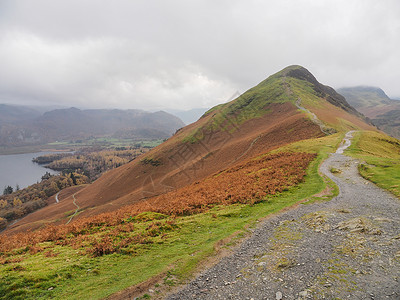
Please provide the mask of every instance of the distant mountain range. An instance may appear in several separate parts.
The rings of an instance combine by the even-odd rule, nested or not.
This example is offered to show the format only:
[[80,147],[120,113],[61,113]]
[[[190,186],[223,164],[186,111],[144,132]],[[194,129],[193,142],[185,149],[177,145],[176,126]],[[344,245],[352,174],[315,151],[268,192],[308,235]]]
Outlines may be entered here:
[[352,87],[338,89],[337,91],[346,98],[349,103],[366,116],[370,118],[374,124],[382,130],[396,138],[400,138],[400,101],[396,100],[390,99],[382,89],[376,87],[366,86],[358,86]]
[[152,113],[140,110],[97,109],[81,110],[76,108],[60,109],[51,110],[43,113],[36,109],[29,107],[0,104],[0,146],[12,146],[37,145],[57,141],[63,141],[81,139],[92,137],[109,136],[122,138],[143,139],[162,139],[167,138],[173,134],[176,130],[184,126],[184,123],[177,117],[162,111]]

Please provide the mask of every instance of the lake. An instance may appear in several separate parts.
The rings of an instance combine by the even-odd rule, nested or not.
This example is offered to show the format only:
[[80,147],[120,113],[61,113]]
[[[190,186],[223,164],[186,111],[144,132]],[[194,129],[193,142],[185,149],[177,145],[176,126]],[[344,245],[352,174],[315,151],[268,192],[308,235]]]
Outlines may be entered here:
[[37,153],[32,153],[9,155],[0,155],[0,195],[2,195],[4,187],[10,185],[15,189],[17,183],[21,189],[40,181],[42,176],[47,172],[54,174],[58,174],[58,172],[45,168],[38,164],[32,162],[32,159],[39,156],[51,153],[53,152],[35,152]]

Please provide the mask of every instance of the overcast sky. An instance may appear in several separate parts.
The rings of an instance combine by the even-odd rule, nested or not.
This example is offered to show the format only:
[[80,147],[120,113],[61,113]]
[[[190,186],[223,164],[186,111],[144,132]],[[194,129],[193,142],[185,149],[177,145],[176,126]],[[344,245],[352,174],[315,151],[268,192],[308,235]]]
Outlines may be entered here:
[[400,97],[400,0],[278,0],[274,1],[248,0],[154,1],[150,0],[0,0],[0,103],[61,105],[66,106],[105,108],[140,108],[150,110],[170,108],[181,109],[212,106],[227,100],[238,91],[243,92],[284,67],[294,64],[302,65],[315,75],[319,81],[334,88],[357,85],[370,85],[382,87],[389,96]]

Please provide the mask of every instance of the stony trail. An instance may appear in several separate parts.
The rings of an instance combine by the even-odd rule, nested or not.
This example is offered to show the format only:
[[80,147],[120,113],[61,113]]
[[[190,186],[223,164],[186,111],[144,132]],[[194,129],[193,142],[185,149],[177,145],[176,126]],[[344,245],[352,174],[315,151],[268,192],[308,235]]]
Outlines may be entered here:
[[[272,217],[261,223],[254,231],[234,252],[203,272],[197,278],[166,299],[344,299],[400,299],[400,200],[394,196],[379,188],[359,176],[357,167],[360,162],[340,153],[351,144],[345,140],[342,146],[321,165],[320,170],[339,185],[340,194],[329,202],[300,205],[295,209]],[[351,132],[345,138],[351,140]],[[334,175],[329,170],[336,170]]]
[[80,193],[78,192],[77,192],[72,195],[73,199],[73,203],[76,207],[76,209],[74,213],[67,222],[66,224],[69,224],[71,221],[77,214],[80,208],[80,206],[76,203],[76,199],[77,200],[75,196],[76,196],[76,194]]

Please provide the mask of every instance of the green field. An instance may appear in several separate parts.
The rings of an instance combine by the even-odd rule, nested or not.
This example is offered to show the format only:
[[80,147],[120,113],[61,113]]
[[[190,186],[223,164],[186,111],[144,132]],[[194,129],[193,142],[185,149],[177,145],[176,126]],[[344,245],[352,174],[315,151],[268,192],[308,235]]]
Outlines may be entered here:
[[353,142],[345,153],[359,159],[362,162],[359,166],[359,171],[362,176],[370,181],[400,197],[400,141],[396,139],[380,133],[369,131],[365,131],[361,132],[357,132],[354,137]]
[[48,150],[59,151],[70,151],[77,150],[81,148],[91,147],[95,146],[99,146],[107,148],[126,147],[138,147],[152,148],[157,146],[165,140],[143,140],[121,139],[115,138],[103,137],[101,138],[94,138],[85,140],[75,141],[59,141],[46,144],[42,145],[28,146],[12,147],[0,147],[0,155],[16,154],[31,153],[44,151]]

